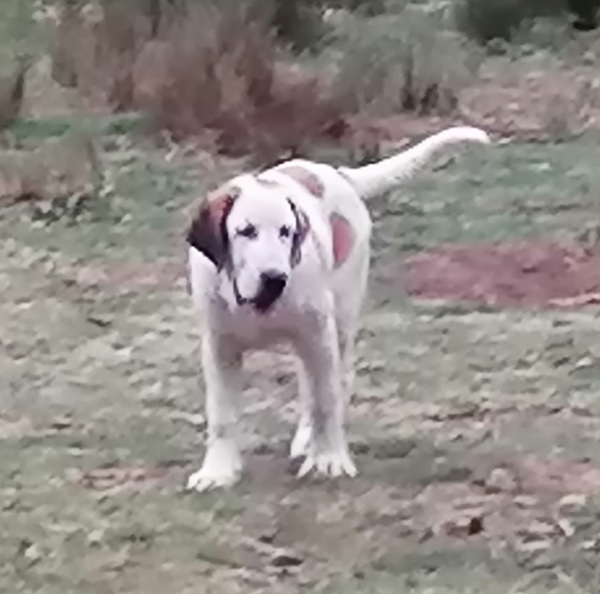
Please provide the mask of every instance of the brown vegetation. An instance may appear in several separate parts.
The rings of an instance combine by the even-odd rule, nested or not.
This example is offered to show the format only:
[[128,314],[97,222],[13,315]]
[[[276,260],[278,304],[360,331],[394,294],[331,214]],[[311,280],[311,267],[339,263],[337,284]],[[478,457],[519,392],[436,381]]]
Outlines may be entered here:
[[0,130],[4,129],[11,124],[20,113],[23,104],[25,81],[27,72],[32,63],[29,58],[25,56],[19,56],[13,70],[10,74],[0,80]]
[[274,35],[260,18],[249,22],[243,13],[202,8],[189,9],[184,18],[176,18],[154,32],[147,15],[108,3],[93,19],[80,10],[72,8],[65,11],[58,25],[54,58],[55,79],[65,84],[76,86],[92,101],[101,101],[114,112],[141,108],[149,113],[155,125],[170,132],[176,139],[209,131],[214,133],[219,151],[230,154],[253,152],[274,157],[279,151],[298,152],[307,140],[340,137],[345,129],[345,122],[337,103],[321,77],[287,64],[275,42]]
[[456,32],[439,30],[425,15],[408,13],[397,18],[379,17],[359,22],[339,42],[342,58],[331,69],[318,69],[301,64],[280,41],[285,27],[273,27],[272,19],[284,18],[276,11],[266,11],[264,17],[257,16],[251,1],[235,9],[182,3],[179,11],[169,11],[166,16],[107,1],[92,9],[71,7],[63,10],[56,25],[53,59],[53,77],[63,85],[77,88],[90,101],[120,112],[139,108],[148,113],[156,126],[171,133],[176,140],[209,132],[215,139],[218,151],[229,154],[254,153],[267,160],[304,152],[308,146],[327,140],[338,141],[349,132],[354,115],[365,110],[390,113],[398,110],[420,114],[453,113],[458,106],[458,92],[476,73],[479,61]]

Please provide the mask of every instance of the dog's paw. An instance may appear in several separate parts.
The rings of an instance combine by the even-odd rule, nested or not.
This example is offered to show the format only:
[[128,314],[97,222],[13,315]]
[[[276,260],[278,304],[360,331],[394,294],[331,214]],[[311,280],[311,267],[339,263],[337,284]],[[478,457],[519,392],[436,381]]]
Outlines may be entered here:
[[306,456],[309,451],[309,446],[312,440],[312,426],[305,424],[299,424],[290,447],[290,458],[294,459]]
[[305,459],[297,475],[300,478],[305,476],[313,470],[322,475],[333,477],[338,477],[344,475],[351,477],[357,476],[357,469],[351,458],[347,448],[343,447],[322,449],[312,446],[307,454]]
[[187,489],[202,492],[218,488],[225,488],[230,487],[240,480],[242,469],[242,462],[241,457],[236,445],[232,443],[224,441],[217,441],[207,451],[202,467],[196,472],[190,475],[187,482]]

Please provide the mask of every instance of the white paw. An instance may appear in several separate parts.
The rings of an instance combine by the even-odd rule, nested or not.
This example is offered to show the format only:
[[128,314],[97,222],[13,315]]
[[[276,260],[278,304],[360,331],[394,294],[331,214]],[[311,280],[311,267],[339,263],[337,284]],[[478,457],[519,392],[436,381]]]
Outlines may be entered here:
[[217,488],[224,488],[229,487],[236,483],[240,478],[242,470],[242,461],[238,448],[234,442],[223,440],[218,440],[207,450],[204,461],[200,470],[190,475],[187,482],[187,489],[194,490],[201,492]]
[[309,450],[309,445],[312,439],[312,426],[308,424],[300,423],[293,438],[290,449],[290,458],[293,459],[306,456]]
[[334,448],[321,448],[311,445],[310,450],[297,475],[299,478],[305,476],[314,469],[318,473],[326,476],[337,477],[344,475],[351,477],[357,476],[357,470],[345,445]]

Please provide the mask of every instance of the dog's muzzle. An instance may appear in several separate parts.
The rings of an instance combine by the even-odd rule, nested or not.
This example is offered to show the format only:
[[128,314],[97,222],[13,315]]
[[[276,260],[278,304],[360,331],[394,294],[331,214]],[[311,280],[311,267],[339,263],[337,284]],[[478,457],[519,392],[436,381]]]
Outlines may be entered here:
[[258,295],[251,301],[255,309],[262,313],[268,311],[281,295],[283,292],[287,283],[288,278],[287,274],[276,271],[267,271],[260,274],[260,285]]

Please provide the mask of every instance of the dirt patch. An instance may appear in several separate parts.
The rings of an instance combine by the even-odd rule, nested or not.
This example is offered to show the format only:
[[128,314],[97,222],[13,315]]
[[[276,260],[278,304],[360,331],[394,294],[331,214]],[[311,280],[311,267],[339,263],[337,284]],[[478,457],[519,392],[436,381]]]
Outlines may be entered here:
[[546,136],[563,127],[574,133],[589,127],[596,128],[600,120],[600,110],[596,97],[599,80],[593,68],[582,66],[566,69],[555,65],[538,68],[525,72],[516,70],[509,74],[496,73],[492,78],[471,87],[463,92],[461,100],[463,114],[473,120],[474,124],[506,134],[521,137],[528,134]]
[[86,488],[91,490],[105,492],[113,494],[129,488],[137,491],[141,491],[154,488],[158,482],[168,474],[168,467],[122,467],[110,466],[97,469],[84,473],[74,469],[67,473],[70,479],[78,482]]
[[437,299],[480,302],[495,306],[541,306],[569,307],[600,302],[600,251],[587,249],[577,244],[558,245],[548,242],[516,241],[497,245],[480,244],[443,246],[411,257],[405,264],[404,278],[405,288],[411,296],[426,299]]
[[76,272],[73,279],[80,287],[97,287],[121,286],[131,288],[155,288],[170,289],[178,282],[185,278],[185,263],[177,261],[150,262],[103,263],[93,263],[80,267]]
[[557,460],[545,462],[532,457],[528,457],[522,461],[519,471],[523,488],[547,494],[552,492],[565,494],[574,492],[593,496],[597,493],[600,486],[600,469],[585,462],[576,462],[572,463]]

